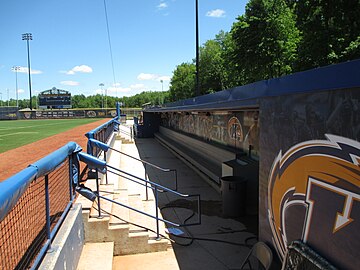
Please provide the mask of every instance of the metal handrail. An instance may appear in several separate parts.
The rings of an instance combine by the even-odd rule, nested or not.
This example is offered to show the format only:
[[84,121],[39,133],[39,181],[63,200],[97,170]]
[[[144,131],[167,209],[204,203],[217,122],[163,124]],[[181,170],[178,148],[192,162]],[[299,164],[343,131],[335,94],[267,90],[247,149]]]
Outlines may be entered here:
[[[143,182],[144,183],[140,183],[132,179],[136,183],[146,186],[146,191],[149,187],[154,190],[156,215],[154,216],[142,211],[101,196],[98,185],[96,185],[96,192],[83,186],[79,186],[76,190],[85,197],[93,201],[95,197],[102,198],[129,209],[140,213],[150,217],[156,219],[157,235],[157,239],[160,236],[159,231],[159,221],[174,225],[174,226],[181,227],[197,225],[201,225],[201,201],[200,194],[195,194],[191,195],[185,194],[178,192],[154,182],[137,176],[120,169],[112,166],[108,164],[104,161],[92,156],[85,154],[80,153],[79,156],[80,160],[86,163],[96,167],[96,174],[99,170],[103,171],[104,169],[108,172],[108,168],[117,172],[122,173],[134,178]],[[197,222],[192,223],[188,223],[178,224],[168,220],[163,219],[158,217],[158,193],[166,191],[181,197],[186,198],[197,197],[198,215]],[[101,212],[100,201],[98,198],[98,214],[101,218]],[[114,172],[109,170],[109,172],[113,173],[118,174]],[[129,179],[127,176],[125,179]],[[98,180],[97,175],[96,178]]]
[[[162,190],[170,192],[182,197],[187,197],[190,195],[179,193],[181,192],[176,191],[161,185],[155,182],[139,177],[127,172],[120,169],[114,167],[110,165],[106,164],[106,167],[110,168],[117,171],[125,174],[130,176],[147,183],[151,185],[155,186],[162,189]],[[148,186],[148,188],[152,188],[150,187]],[[111,172],[110,170],[109,172]]]
[[[200,194],[192,194],[194,195],[183,194],[179,192],[166,187],[159,184],[146,179],[143,179],[130,173],[124,171],[120,169],[114,167],[110,165],[106,164],[106,167],[111,169],[125,174],[135,178],[144,182],[151,185],[150,186],[150,187],[146,185],[147,188],[150,188],[154,190],[155,196],[155,201],[156,217],[141,211],[141,210],[136,209],[129,207],[131,206],[125,206],[128,208],[153,218],[156,219],[157,233],[157,238],[159,238],[159,220],[169,224],[171,224],[178,227],[183,227],[187,226],[200,225],[201,223],[201,204],[200,206],[201,201]],[[198,215],[197,222],[184,224],[186,223],[180,224],[174,223],[170,221],[164,219],[158,218],[158,192],[163,192],[161,191],[166,191],[174,194],[181,197],[186,198],[197,197]],[[123,205],[115,201],[112,201],[115,203],[121,205]],[[100,196],[98,191],[98,196]],[[107,198],[106,200],[111,200]],[[129,178],[124,177],[127,179]]]
[[[147,179],[147,168],[146,166],[148,165],[154,168],[164,172],[174,172],[175,178],[175,187],[173,190],[177,191],[178,189],[178,183],[177,170],[175,169],[163,168],[147,161],[140,159],[137,158],[111,147],[109,147],[109,149],[126,156],[143,163],[144,164],[145,174],[145,179]],[[148,192],[146,188],[146,200],[148,200]]]
[[[147,161],[140,159],[125,153],[112,147],[105,143],[92,138],[90,138],[88,144],[92,146],[96,147],[102,150],[106,153],[106,152],[110,149],[123,155],[127,156],[144,164],[145,174],[145,179],[147,179],[147,165],[148,165],[156,169],[160,170],[164,172],[174,172],[175,176],[175,187],[173,190],[177,191],[178,189],[178,182],[177,171],[178,170],[174,169],[163,168]],[[146,200],[148,200],[148,190],[146,187]],[[105,172],[106,180],[106,184],[108,184],[107,177],[107,172]],[[107,162],[106,158],[106,154],[105,155],[104,153],[104,159],[105,163]],[[146,182],[146,186],[147,188],[147,184]]]
[[133,141],[133,132],[132,127],[130,127],[130,131],[129,132],[121,129],[120,127],[119,130],[119,134],[123,133],[124,134],[130,136],[131,141]]

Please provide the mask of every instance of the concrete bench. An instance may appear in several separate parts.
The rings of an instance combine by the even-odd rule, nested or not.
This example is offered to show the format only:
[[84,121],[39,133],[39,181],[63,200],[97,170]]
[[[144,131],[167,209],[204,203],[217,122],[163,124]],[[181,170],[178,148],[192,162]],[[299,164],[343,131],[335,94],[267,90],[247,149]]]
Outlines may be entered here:
[[222,177],[222,163],[236,158],[236,153],[213,145],[191,137],[169,129],[168,128],[160,127],[159,132],[155,134],[155,138],[156,138],[169,149],[174,152],[189,165],[193,167],[205,180],[217,190],[219,191],[220,178]]

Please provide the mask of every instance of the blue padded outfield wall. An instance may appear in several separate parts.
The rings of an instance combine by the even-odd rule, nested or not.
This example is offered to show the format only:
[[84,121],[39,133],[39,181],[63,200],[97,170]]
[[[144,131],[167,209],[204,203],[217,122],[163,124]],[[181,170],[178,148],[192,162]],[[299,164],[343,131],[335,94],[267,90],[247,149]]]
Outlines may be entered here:
[[256,83],[169,104],[165,107],[147,109],[144,113],[160,114],[161,125],[207,142],[215,142],[230,148],[246,150],[248,146],[252,145],[259,160],[259,239],[269,244],[282,261],[284,257],[287,247],[293,240],[301,240],[339,269],[357,269],[360,264],[359,252],[360,248],[360,101],[360,59]]

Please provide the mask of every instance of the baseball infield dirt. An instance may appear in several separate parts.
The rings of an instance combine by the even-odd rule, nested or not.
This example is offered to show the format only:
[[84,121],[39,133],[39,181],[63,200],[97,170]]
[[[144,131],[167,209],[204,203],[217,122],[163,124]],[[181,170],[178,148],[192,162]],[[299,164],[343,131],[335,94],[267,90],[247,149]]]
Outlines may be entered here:
[[110,120],[108,119],[104,119],[88,124],[80,126],[59,134],[49,137],[27,145],[17,148],[8,151],[0,154],[0,182],[22,170],[34,162],[40,159],[68,143],[68,142],[73,141],[80,145],[83,149],[83,151],[86,151],[86,147],[87,139],[84,134]]

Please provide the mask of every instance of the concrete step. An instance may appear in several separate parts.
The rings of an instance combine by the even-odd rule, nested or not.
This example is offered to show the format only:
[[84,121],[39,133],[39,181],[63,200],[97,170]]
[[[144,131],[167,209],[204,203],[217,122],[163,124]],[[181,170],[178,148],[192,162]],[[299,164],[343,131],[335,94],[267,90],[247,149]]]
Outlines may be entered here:
[[[147,253],[130,255],[118,256],[114,257],[113,270],[133,270],[156,269],[167,269],[176,270],[180,269],[178,261],[173,250],[171,248],[166,251],[159,252],[153,253]],[[183,269],[194,269],[191,264],[189,265],[185,265],[187,268],[184,267]]]
[[78,265],[77,270],[100,270],[98,269],[107,270],[111,270],[113,266],[113,258],[114,242],[105,242],[103,243],[86,243],[83,248]]
[[[129,214],[129,209],[125,207],[115,204],[113,204],[111,213],[113,214],[110,218],[110,225],[127,224],[130,219]],[[125,205],[129,205],[128,199],[127,196],[127,190],[118,190],[114,195],[114,200],[120,203]],[[116,217],[120,217],[122,219],[120,219]]]
[[[99,185],[100,195],[108,199],[113,199],[114,187],[114,185],[109,185]],[[104,199],[100,199],[100,204],[101,210],[104,210],[101,212],[101,216],[109,216],[108,212],[109,213],[111,213],[112,207],[112,202],[109,201]],[[97,201],[95,201],[92,208],[90,212],[90,217],[98,217],[98,206]],[[96,191],[96,187],[93,189],[91,190]]]
[[130,139],[132,138],[128,138],[124,136],[118,135],[117,134],[116,140],[122,140],[120,141],[124,144],[133,144],[134,142],[134,141]]
[[[165,239],[157,239],[156,234],[150,230],[156,231],[156,220],[131,210],[120,205],[114,204],[103,199],[100,200],[101,208],[114,215],[105,214],[102,211],[100,219],[98,216],[98,211],[93,208],[98,206],[96,200],[91,208],[91,203],[82,199],[80,200],[86,204],[86,208],[83,212],[83,217],[85,233],[85,240],[87,243],[108,242],[113,242],[114,251],[114,255],[121,255],[163,251],[167,249],[170,245],[169,241]],[[153,191],[149,188],[149,200],[145,201],[145,187],[119,176],[113,177],[108,172],[108,185],[100,184],[100,194],[105,197],[116,201],[120,203],[150,214],[155,216],[155,208]],[[112,151],[108,153],[108,164],[144,179],[145,171],[142,163],[135,160]],[[114,148],[125,152],[130,148],[137,147],[133,144],[125,144],[120,140],[115,140],[114,144]],[[88,180],[85,185],[96,192],[96,184],[95,180]],[[160,233],[165,235],[165,225],[160,221]],[[133,154],[135,149],[131,149]],[[161,217],[160,210],[159,217]]]

